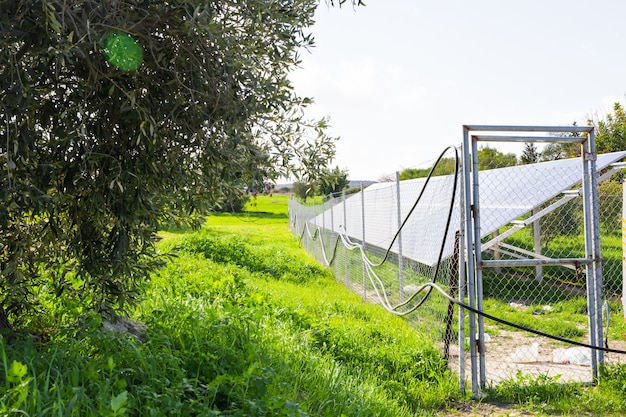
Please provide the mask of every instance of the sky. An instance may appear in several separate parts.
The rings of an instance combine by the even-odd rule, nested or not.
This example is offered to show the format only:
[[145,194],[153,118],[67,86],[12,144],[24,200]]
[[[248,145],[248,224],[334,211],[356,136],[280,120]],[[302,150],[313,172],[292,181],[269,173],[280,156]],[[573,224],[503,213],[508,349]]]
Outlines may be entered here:
[[[313,98],[315,102],[306,112],[311,118],[330,117],[328,134],[339,137],[336,156],[330,165],[346,169],[350,180],[377,180],[408,168],[429,167],[447,146],[461,144],[463,125],[534,125],[565,126],[575,122],[583,126],[589,118],[602,118],[612,111],[613,102],[624,103],[626,91],[626,0],[366,0],[366,7],[329,7],[321,0],[316,13],[316,23],[310,29],[315,38],[315,48],[301,53],[302,64],[290,77],[299,95]],[[505,152],[516,151],[491,145]]]

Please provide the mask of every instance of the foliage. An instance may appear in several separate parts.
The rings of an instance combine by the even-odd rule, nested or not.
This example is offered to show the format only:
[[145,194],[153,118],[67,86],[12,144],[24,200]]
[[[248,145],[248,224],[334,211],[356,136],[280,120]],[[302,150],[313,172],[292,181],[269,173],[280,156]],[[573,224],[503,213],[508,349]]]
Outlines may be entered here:
[[[523,293],[523,289],[532,288],[532,283],[525,282],[520,279],[513,282],[515,288],[511,290],[511,282],[505,291],[498,287],[503,284],[493,279],[485,280],[486,292],[491,298],[485,301],[486,311],[497,311],[497,316],[502,319],[530,329],[540,330],[556,336],[581,341],[585,334],[580,328],[580,323],[587,319],[586,300],[581,298],[576,299],[567,296],[561,291],[548,284],[540,284],[539,292],[544,299],[534,299],[533,304],[526,309],[521,310],[512,306],[506,301],[510,300],[511,294],[517,294],[517,300],[522,302],[526,301],[519,294],[529,294],[530,292]],[[542,306],[549,302],[553,306],[553,311],[543,311]],[[504,328],[508,327],[495,323]]]
[[603,182],[598,185],[598,198],[600,202],[599,207],[599,219],[602,230],[607,233],[621,233],[623,197],[623,184],[615,178]]
[[596,148],[598,153],[603,153],[621,151],[626,149],[626,112],[621,104],[616,102],[613,107],[613,113],[607,114],[605,119],[597,122]]
[[[246,218],[225,213],[209,217],[202,232],[184,233],[162,232],[158,249],[168,252],[178,248],[176,256],[150,280],[145,299],[132,311],[133,317],[148,324],[148,339],[144,344],[127,335],[101,332],[102,318],[92,313],[73,312],[38,335],[14,334],[11,342],[0,336],[0,414],[22,415],[139,416],[242,415],[271,416],[394,416],[437,415],[443,409],[462,407],[454,415],[473,407],[468,397],[461,395],[454,377],[446,371],[432,341],[377,306],[366,304],[335,280],[300,249],[286,226],[285,207],[288,198],[260,196],[258,205],[263,211]],[[626,366],[604,367],[598,385],[564,384],[556,377],[519,375],[488,389],[483,402],[507,402],[531,412],[567,415],[624,415],[626,406],[623,394],[626,383]],[[273,274],[249,267],[267,262],[264,258],[277,251],[283,252]],[[290,271],[294,264],[314,272],[296,279],[280,276],[280,270]],[[580,308],[563,303],[555,308],[562,316],[580,314]],[[210,245],[221,258],[229,260],[226,264],[208,259],[203,250]],[[246,260],[238,266],[237,255],[242,252]],[[48,303],[62,303],[62,298],[49,298]]]
[[521,156],[520,157],[520,164],[529,164],[539,162],[540,158],[540,154],[537,148],[533,142],[526,142]]
[[504,153],[494,148],[485,145],[480,147],[477,155],[479,171],[480,170],[492,169],[513,166],[517,164],[517,159],[514,153]]
[[292,187],[291,192],[295,197],[301,200],[306,202],[307,199],[315,194],[314,185],[300,181],[294,182]]
[[[334,140],[325,135],[326,121],[313,122],[303,119],[302,108],[311,102],[296,95],[286,73],[298,64],[298,50],[311,46],[314,39],[304,31],[311,24],[317,1],[222,0],[211,2],[180,0],[165,2],[22,0],[0,3],[0,227],[0,325],[8,325],[6,314],[19,325],[24,312],[33,310],[32,288],[48,288],[58,295],[80,296],[88,306],[107,314],[123,308],[136,299],[137,289],[156,265],[154,244],[159,220],[181,219],[196,220],[221,198],[248,184],[292,172],[310,181],[334,154]],[[48,269],[53,280],[43,283],[42,269]],[[75,273],[74,282],[67,281],[68,272]]]
[[[584,223],[582,199],[576,198],[555,209],[551,212],[545,215],[540,219],[541,237],[541,241],[542,245],[547,245],[553,239],[562,236],[576,236],[582,232]],[[561,196],[552,199],[545,204],[545,207],[560,200]],[[527,231],[532,235],[534,230],[530,226]]]
[[600,381],[595,387],[587,387],[577,384],[565,384],[556,376],[540,375],[535,377],[519,374],[488,390],[487,401],[503,402],[516,404],[535,413],[539,412],[546,415],[592,415],[615,416],[622,415],[626,407],[626,402],[623,395],[626,384],[626,368],[623,364],[602,367]]
[[[210,225],[198,232],[165,235],[159,250],[177,253],[151,280],[145,299],[132,314],[148,326],[148,341],[140,344],[131,336],[101,332],[99,316],[84,314],[81,326],[63,325],[48,331],[46,345],[34,337],[19,335],[11,345],[0,339],[0,373],[12,376],[0,389],[0,406],[23,415],[139,416],[240,415],[273,416],[407,416],[431,414],[460,398],[455,378],[449,374],[433,343],[411,329],[402,319],[391,317],[379,307],[366,304],[331,277],[328,271],[314,262],[294,241],[284,216],[278,224],[274,215],[284,212],[284,197],[276,212],[243,219],[226,213],[208,218]],[[260,204],[266,209],[275,198],[259,196]]]
[[345,190],[345,195],[349,195],[358,193],[362,191],[361,187],[350,187]]
[[[581,147],[579,143],[565,143],[550,143],[546,145],[540,155],[540,161],[548,161],[579,157],[580,155]],[[580,132],[569,132],[571,133],[559,134],[555,134],[556,136],[571,137],[580,137]],[[577,122],[573,122],[571,126],[577,126]]]
[[[442,158],[437,166],[433,169],[433,176],[448,175],[454,173],[455,167],[455,163],[454,158]],[[420,178],[427,177],[432,169],[432,167],[423,169],[411,168],[401,171],[400,176],[400,180],[406,180],[416,178]]]
[[572,155],[569,150],[565,148],[565,144],[561,143],[550,143],[546,145],[541,153],[541,161],[550,161],[564,159],[577,156],[579,155],[580,151],[578,151],[578,154]]
[[213,210],[219,212],[224,212],[241,213],[244,209],[246,205],[249,201],[251,197],[248,193],[243,192],[240,190],[234,190],[229,192],[221,198],[221,201],[216,204]]
[[288,219],[288,215],[289,209],[288,204],[291,196],[284,194],[283,195],[277,194],[272,194],[274,195],[258,197],[254,202],[249,202],[245,208],[245,212],[251,215],[264,214],[264,220],[267,221],[269,217],[274,217],[278,219]]
[[492,389],[490,393],[490,399],[519,404],[534,409],[538,409],[542,411],[550,411],[554,412],[556,407],[560,407],[567,404],[571,399],[580,395],[582,391],[581,386],[560,383],[558,376],[552,377],[547,375],[531,376],[525,376],[519,370],[516,376],[504,381],[500,384]]
[[348,174],[347,170],[343,170],[338,167],[333,168],[324,168],[320,174],[317,183],[317,190],[319,194],[323,196],[336,195],[340,193],[349,186]]

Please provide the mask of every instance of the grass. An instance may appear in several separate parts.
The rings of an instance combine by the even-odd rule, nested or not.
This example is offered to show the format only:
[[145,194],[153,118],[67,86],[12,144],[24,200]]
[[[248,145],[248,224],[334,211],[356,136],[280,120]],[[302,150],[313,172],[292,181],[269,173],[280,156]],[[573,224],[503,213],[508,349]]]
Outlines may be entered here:
[[367,305],[337,282],[330,272],[311,260],[288,230],[283,198],[276,203],[259,199],[256,206],[242,216],[224,214],[211,216],[202,230],[195,232],[176,230],[161,233],[160,251],[174,255],[146,286],[144,299],[130,315],[147,326],[147,341],[139,342],[132,335],[103,332],[100,317],[79,311],[38,336],[26,332],[0,342],[0,415],[63,416],[406,416],[433,414],[461,399],[455,379],[431,341],[398,318],[390,317],[377,306]]
[[[160,251],[174,255],[146,286],[143,300],[129,315],[147,326],[147,339],[142,343],[129,334],[103,332],[100,317],[76,309],[57,317],[54,327],[0,337],[0,415],[55,416],[394,416],[436,415],[470,402],[467,396],[459,393],[456,377],[450,373],[428,332],[373,305],[366,304],[305,253],[287,227],[286,196],[262,197],[242,215],[223,214],[210,216],[201,231],[170,230],[161,233]],[[487,390],[485,402],[506,402],[536,414],[595,415],[621,415],[626,413],[626,367],[607,368],[598,386],[563,384],[556,378],[519,376]],[[578,320],[580,304],[564,302],[552,320]],[[47,306],[50,311],[59,311],[64,300],[56,300],[60,304]]]

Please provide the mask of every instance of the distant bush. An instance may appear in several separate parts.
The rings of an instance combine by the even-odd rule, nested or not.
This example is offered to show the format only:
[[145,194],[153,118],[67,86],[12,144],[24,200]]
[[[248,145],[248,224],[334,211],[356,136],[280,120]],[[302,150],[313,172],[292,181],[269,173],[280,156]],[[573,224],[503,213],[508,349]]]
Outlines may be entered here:
[[301,200],[306,202],[307,198],[312,197],[315,193],[314,186],[310,184],[298,181],[293,184],[291,192],[295,197]]
[[245,193],[235,195],[231,194],[223,197],[221,201],[214,206],[214,211],[218,212],[222,212],[241,213],[248,202],[250,200],[251,196]]
[[361,188],[359,187],[350,187],[345,190],[345,194],[348,195],[355,194],[361,191]]

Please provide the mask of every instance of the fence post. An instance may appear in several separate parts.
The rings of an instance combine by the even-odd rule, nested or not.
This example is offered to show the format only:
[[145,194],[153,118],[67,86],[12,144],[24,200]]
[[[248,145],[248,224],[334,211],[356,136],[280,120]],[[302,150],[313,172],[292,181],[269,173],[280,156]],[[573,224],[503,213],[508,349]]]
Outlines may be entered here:
[[[597,336],[597,346],[602,346],[603,336],[603,278],[602,261],[600,241],[599,199],[598,190],[598,183],[596,163],[597,155],[595,144],[595,134],[593,130],[589,134],[588,142],[590,158],[590,173],[592,209],[593,229],[593,239],[594,277],[596,310]],[[604,352],[601,350],[597,350],[597,358],[599,366],[595,373],[596,378],[600,378],[600,368],[604,362]]]
[[[533,238],[534,252],[537,256],[542,254],[541,241],[541,230],[540,219],[538,219],[533,222],[532,228],[533,226]],[[535,267],[536,280],[540,283],[543,281],[543,268],[540,264]],[[539,212],[539,208],[534,208],[532,211],[532,215],[535,215]]]
[[[346,190],[342,191],[343,207],[343,222],[344,232],[347,237],[348,233],[347,228],[347,221],[346,202],[346,198],[345,191]],[[345,268],[345,284],[349,289],[349,262],[350,252],[346,247]]]
[[[366,247],[365,240],[365,210],[364,191],[364,187],[362,181],[360,185],[361,190],[362,222],[362,248],[364,254]],[[367,297],[366,288],[366,266],[363,262],[363,302],[365,302]]]
[[623,196],[622,219],[621,223],[622,229],[622,275],[623,273],[622,282],[622,301],[624,313],[624,319],[626,322],[626,180],[623,183]]
[[[465,221],[467,215],[465,212],[466,207],[465,202],[466,194],[464,186],[465,176],[465,160],[461,161],[461,187],[459,199],[461,214],[459,224],[459,261],[458,268],[459,272],[458,287],[458,299],[461,303],[465,302],[466,286],[466,267],[468,260],[468,254],[466,250],[465,231],[466,226]],[[459,366],[458,370],[459,374],[458,380],[460,392],[465,393],[465,313],[465,309],[459,304],[458,313],[458,344]]]
[[[472,136],[471,142],[473,159],[472,164],[473,183],[471,184],[472,190],[472,196],[474,221],[473,223],[474,231],[473,238],[474,236],[475,292],[476,309],[483,312],[483,303],[482,260],[481,246],[480,211],[478,153],[478,142],[476,138]],[[480,388],[484,389],[486,385],[486,365],[484,341],[484,317],[481,315],[477,315],[477,336],[473,334],[470,336],[477,339]]]
[[[333,197],[331,193],[329,196],[329,203],[328,205],[330,213],[331,228],[329,229],[331,230],[330,237],[330,244],[331,250],[334,246],[334,242],[335,234],[334,225],[333,202],[330,200],[334,198]],[[332,267],[333,271],[335,270],[334,263],[334,257],[335,251],[333,251],[331,257],[329,261],[329,263],[333,263]]]
[[304,224],[305,229],[303,231],[303,235],[305,238],[305,242],[304,246],[306,251],[310,253],[309,240],[308,235],[308,231],[307,229],[310,218],[309,217],[311,212],[315,209],[311,207],[311,201],[307,202],[305,201],[306,206],[307,218],[305,223]]
[[325,220],[326,214],[324,209],[325,205],[324,201],[324,197],[322,197],[320,212],[322,219],[322,227],[318,233],[318,237],[320,242],[321,253],[321,257],[322,263],[327,267],[331,266],[326,264],[325,249],[324,237],[325,235],[326,225]]
[[[471,182],[471,177],[477,177],[471,169],[472,163],[476,158],[476,154],[472,154],[470,147],[470,137],[468,128],[463,126],[463,176],[464,198],[464,218],[465,226],[464,230],[466,243],[465,248],[467,252],[466,273],[466,281],[469,306],[473,308],[477,308],[476,301],[476,291],[475,286],[476,280],[475,273],[475,261],[476,243],[473,235],[474,231],[472,219],[472,212],[473,204]],[[468,313],[469,319],[469,346],[472,394],[475,399],[479,399],[479,392],[478,373],[476,349],[476,315],[471,309]],[[469,157],[473,155],[473,160]]]
[[401,202],[400,191],[400,175],[399,171],[396,171],[396,183],[397,197],[398,235],[398,260],[400,300],[401,303],[404,302],[404,291],[403,268],[402,240],[402,233],[401,229],[402,223]]
[[[592,236],[594,232],[593,219],[592,183],[590,170],[593,168],[590,160],[591,154],[587,148],[588,143],[592,140],[590,135],[586,142],[581,143],[581,152],[583,163],[583,179],[582,184],[584,205],[583,203],[585,239],[585,253],[587,258],[594,259],[594,244]],[[599,346],[597,327],[598,323],[596,319],[596,280],[594,264],[586,264],[586,271],[587,299],[587,308],[589,327],[589,344],[592,346]],[[598,366],[598,351],[592,348],[591,353],[591,359],[592,375],[597,378]]]

